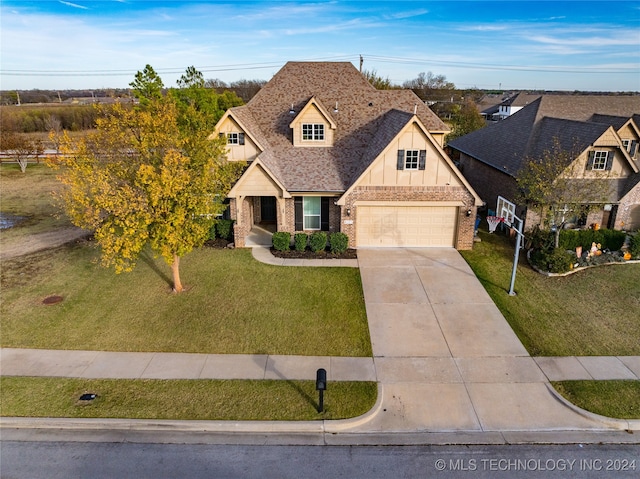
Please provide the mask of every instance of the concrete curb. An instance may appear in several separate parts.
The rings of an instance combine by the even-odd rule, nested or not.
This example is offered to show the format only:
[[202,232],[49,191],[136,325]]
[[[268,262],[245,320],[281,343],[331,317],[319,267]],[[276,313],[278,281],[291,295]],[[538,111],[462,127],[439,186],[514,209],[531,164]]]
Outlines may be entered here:
[[297,445],[370,446],[449,445],[548,444],[640,444],[640,437],[630,431],[593,430],[488,431],[425,431],[403,432],[380,431],[376,432],[329,432],[326,427],[328,421],[286,422],[182,421],[158,420],[93,419],[17,418],[0,418],[0,430],[4,441],[141,443],[156,444],[214,444],[237,445]]
[[562,396],[551,384],[547,384],[547,387],[552,395],[562,404],[576,413],[588,419],[602,424],[610,428],[628,431],[640,431],[640,420],[631,420],[612,418],[596,414],[581,408],[572,403]]

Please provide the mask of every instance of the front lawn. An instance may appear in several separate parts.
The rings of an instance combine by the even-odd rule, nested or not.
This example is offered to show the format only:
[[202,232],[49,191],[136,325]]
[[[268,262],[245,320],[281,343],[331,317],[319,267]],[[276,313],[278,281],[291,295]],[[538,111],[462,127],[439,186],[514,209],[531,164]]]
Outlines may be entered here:
[[474,244],[474,250],[461,253],[532,356],[610,355],[640,355],[640,264],[617,264],[588,269],[565,277],[547,277],[535,272],[528,264],[523,252],[520,257],[515,286],[516,296],[508,296],[513,261],[514,243],[499,233],[490,234],[480,231],[482,242]]
[[[253,259],[250,250],[224,250],[201,248],[184,257],[181,263],[181,275],[187,291],[177,295],[170,292],[170,268],[161,260],[145,254],[133,272],[118,275],[97,265],[98,249],[92,242],[83,242],[6,261],[2,265],[1,343],[3,347],[28,348],[125,351],[154,351],[233,354],[264,354],[342,356],[368,356],[372,355],[359,270],[355,268],[280,267],[263,264]],[[53,295],[64,297],[63,301],[53,305],[44,305],[42,300]]]

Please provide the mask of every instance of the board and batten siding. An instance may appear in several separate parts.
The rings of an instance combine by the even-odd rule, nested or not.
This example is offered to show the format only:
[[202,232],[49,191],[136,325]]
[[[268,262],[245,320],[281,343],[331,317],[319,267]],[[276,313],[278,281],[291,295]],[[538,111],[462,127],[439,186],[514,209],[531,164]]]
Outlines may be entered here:
[[227,159],[230,161],[252,161],[257,157],[260,152],[257,146],[232,117],[228,116],[221,124],[218,131],[226,136],[229,133],[245,133],[244,138],[244,145],[231,145],[227,144],[227,148],[228,154]]
[[[464,186],[451,167],[444,159],[439,151],[429,140],[417,125],[413,124],[393,143],[387,148],[383,154],[361,178],[357,184],[360,186]],[[426,161],[424,170],[398,170],[398,150],[426,150]]]

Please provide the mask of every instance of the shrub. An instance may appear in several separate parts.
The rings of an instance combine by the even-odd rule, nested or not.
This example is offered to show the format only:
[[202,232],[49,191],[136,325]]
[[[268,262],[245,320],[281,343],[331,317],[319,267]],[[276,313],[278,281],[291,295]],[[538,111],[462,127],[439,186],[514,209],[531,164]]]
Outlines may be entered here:
[[308,235],[305,233],[299,232],[301,233],[295,233],[294,236],[294,240],[295,250],[300,252],[305,251],[308,241]]
[[209,230],[209,232],[207,238],[209,240],[215,240],[216,236],[216,223],[214,220],[214,222]]
[[593,230],[589,228],[584,230],[561,230],[560,237],[559,246],[564,249],[571,250],[575,250],[577,246],[581,246],[585,252],[591,248],[592,243],[601,244],[601,250],[607,249],[611,251],[616,251],[620,250],[625,240],[626,234],[620,231],[607,229]]
[[282,231],[278,232],[275,232],[272,237],[273,246],[276,250],[281,251],[287,251],[290,249],[290,245],[291,233]]
[[311,234],[309,240],[310,247],[313,252],[317,252],[324,251],[326,247],[327,243],[327,235],[324,231],[319,231]]
[[341,232],[336,232],[330,235],[329,240],[331,252],[335,254],[339,254],[343,253],[347,250],[348,246],[348,236]]
[[575,259],[575,256],[569,252],[561,248],[557,248],[549,250],[542,250],[544,249],[535,250],[531,256],[531,262],[541,270],[553,273],[563,273],[569,271]]
[[216,232],[218,237],[231,241],[233,234],[233,220],[227,219],[219,219],[215,221],[215,226]]
[[628,250],[632,256],[632,258],[640,258],[640,229],[634,234],[636,235],[632,235],[630,239],[629,250]]

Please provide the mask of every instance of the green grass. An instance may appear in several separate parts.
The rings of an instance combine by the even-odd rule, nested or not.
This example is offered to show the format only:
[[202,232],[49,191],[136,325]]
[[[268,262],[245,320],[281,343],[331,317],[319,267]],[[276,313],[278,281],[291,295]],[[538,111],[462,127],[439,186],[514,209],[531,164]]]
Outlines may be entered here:
[[[375,382],[330,382],[324,397],[325,412],[317,413],[318,399],[314,381],[267,381],[171,380],[95,380],[59,378],[2,377],[0,381],[1,416],[9,417],[125,418],[140,419],[221,420],[304,420],[341,419],[359,416],[371,409],[376,401],[377,389]],[[98,397],[92,401],[80,401],[79,397],[84,393],[95,393]]]
[[[170,292],[170,266],[148,254],[143,255],[134,271],[118,275],[96,264],[99,252],[94,243],[81,243],[5,261],[2,268],[2,303],[0,307],[1,342],[2,347],[90,350],[190,352],[195,353],[316,355],[337,356],[368,356],[372,354],[359,270],[352,268],[281,267],[263,264],[252,258],[250,249],[222,250],[203,248],[186,255],[181,262],[181,275],[187,291],[177,295]],[[42,300],[49,295],[60,295],[65,299],[57,305],[43,305]]]
[[469,264],[530,354],[536,356],[609,355],[640,355],[640,264],[617,264],[588,269],[565,277],[546,277],[534,271],[523,256],[518,267],[515,285],[516,296],[508,296],[513,261],[514,245],[504,236],[480,231],[482,242],[474,244],[474,250],[461,253]]
[[551,383],[559,393],[569,401],[585,410],[604,416],[625,419],[640,419],[640,381],[626,380],[611,380],[609,381],[564,381]]
[[1,194],[0,211],[5,214],[24,217],[25,219],[13,228],[1,230],[0,236],[4,244],[9,241],[18,241],[26,235],[50,231],[54,229],[72,226],[67,217],[61,214],[61,209],[55,204],[53,193],[59,191],[60,185],[55,178],[56,172],[43,164],[29,164],[25,173],[21,172],[20,168],[16,163],[0,164],[0,188]]

